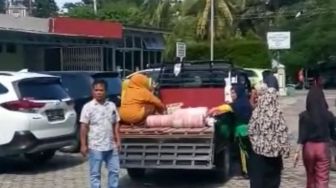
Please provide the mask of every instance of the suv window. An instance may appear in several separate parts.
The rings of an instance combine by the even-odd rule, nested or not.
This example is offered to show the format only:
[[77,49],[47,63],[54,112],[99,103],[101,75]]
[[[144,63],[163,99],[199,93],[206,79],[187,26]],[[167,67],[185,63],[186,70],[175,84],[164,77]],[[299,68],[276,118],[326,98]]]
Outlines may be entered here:
[[68,98],[68,95],[61,85],[58,78],[48,77],[41,77],[37,78],[27,79],[20,81],[18,84],[18,88],[22,99],[23,98],[31,98],[37,100],[48,100],[63,99]]
[[1,84],[0,85],[0,94],[4,94],[8,92],[8,89],[6,87]]
[[87,97],[91,96],[91,82],[90,77],[84,75],[78,74],[64,74],[60,75],[63,81],[61,83],[64,89],[68,92],[71,97],[75,99]]

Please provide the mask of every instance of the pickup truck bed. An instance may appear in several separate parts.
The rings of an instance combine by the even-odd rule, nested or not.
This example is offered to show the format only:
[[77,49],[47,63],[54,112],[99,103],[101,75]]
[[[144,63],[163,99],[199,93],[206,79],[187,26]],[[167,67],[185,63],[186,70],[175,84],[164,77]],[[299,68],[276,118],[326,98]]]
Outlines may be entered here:
[[120,131],[121,133],[123,138],[139,138],[148,137],[157,136],[161,137],[163,136],[167,137],[182,136],[186,136],[190,137],[194,136],[201,137],[212,137],[213,135],[213,127],[192,128],[181,128],[161,127],[155,127],[135,126],[121,125]]
[[213,169],[213,147],[214,131],[212,127],[196,128],[165,128],[161,127],[157,128],[141,127],[132,127],[123,125],[120,130],[122,139],[122,151],[120,156],[121,162],[121,166],[124,168],[140,168],[153,169],[157,168],[164,169]]

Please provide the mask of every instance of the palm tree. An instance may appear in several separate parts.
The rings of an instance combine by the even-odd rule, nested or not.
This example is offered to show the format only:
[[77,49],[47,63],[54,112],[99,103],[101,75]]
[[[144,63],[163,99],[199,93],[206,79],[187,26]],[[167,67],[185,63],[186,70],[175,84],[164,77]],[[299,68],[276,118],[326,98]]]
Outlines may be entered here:
[[139,16],[141,16],[143,21],[143,24],[148,25],[154,27],[162,28],[166,28],[169,24],[171,14],[170,16],[171,1],[167,0],[144,0],[144,1],[141,6],[141,12]]
[[[246,0],[214,0],[214,4],[215,12],[214,11],[215,19],[215,36],[218,38],[223,38],[231,34],[232,34],[235,18],[236,15],[240,12],[245,9]],[[183,7],[183,15],[190,15],[197,16],[198,20],[197,21],[197,26],[196,33],[199,38],[203,39],[209,36],[209,32],[210,18],[211,0],[185,0]]]

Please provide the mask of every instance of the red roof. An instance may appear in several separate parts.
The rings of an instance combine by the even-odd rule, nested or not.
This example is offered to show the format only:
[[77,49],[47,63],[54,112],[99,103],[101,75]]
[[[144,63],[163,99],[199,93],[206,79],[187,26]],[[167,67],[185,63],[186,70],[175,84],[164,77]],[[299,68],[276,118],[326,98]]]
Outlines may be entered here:
[[49,32],[52,33],[58,34],[78,36],[93,37],[98,38],[96,37],[115,39],[122,39],[123,29],[122,23],[105,21],[91,20],[79,19],[64,17],[57,17],[55,18],[51,18],[49,22]]

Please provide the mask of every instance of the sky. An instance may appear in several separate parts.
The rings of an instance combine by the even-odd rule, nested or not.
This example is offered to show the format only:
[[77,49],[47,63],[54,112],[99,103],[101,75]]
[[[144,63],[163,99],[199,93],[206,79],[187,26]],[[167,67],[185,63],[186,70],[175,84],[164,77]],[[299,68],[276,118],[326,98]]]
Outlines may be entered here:
[[62,9],[64,3],[68,3],[68,2],[72,3],[76,2],[80,2],[82,0],[55,0],[59,8]]

